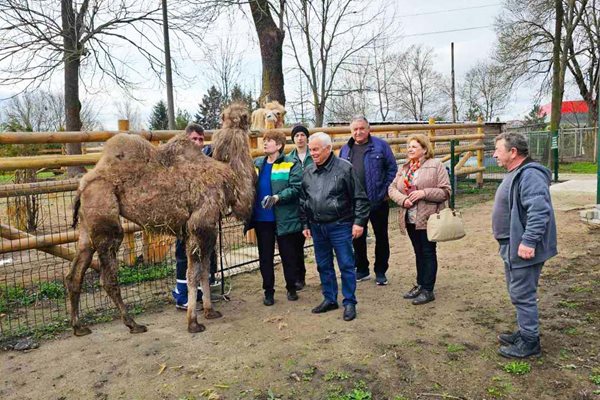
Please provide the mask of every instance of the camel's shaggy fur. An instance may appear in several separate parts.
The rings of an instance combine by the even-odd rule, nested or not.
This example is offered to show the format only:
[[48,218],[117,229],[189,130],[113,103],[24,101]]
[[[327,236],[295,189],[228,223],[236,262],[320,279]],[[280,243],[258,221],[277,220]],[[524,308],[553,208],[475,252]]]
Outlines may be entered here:
[[[212,307],[208,278],[209,270],[209,254],[216,244],[218,220],[221,214],[230,210],[242,221],[250,217],[254,199],[255,175],[248,143],[248,112],[244,105],[235,103],[223,112],[223,128],[213,136],[214,159],[209,158],[183,134],[176,136],[163,146],[155,147],[137,135],[119,134],[106,142],[102,158],[93,169],[81,179],[75,203],[74,224],[80,219],[79,238],[77,253],[67,277],[73,329],[78,336],[90,333],[89,329],[81,324],[78,317],[80,295],[83,277],[92,260],[93,253],[98,251],[100,277],[105,290],[119,309],[123,320],[132,333],[146,332],[146,327],[136,324],[125,308],[118,286],[116,253],[123,238],[120,215],[138,224],[148,230],[176,235],[186,241],[188,264],[187,280],[189,293],[195,293],[200,282],[203,292],[203,310],[206,318],[216,318],[222,315]],[[187,323],[189,332],[201,332],[205,327],[197,322],[196,296],[190,295],[188,301]]]
[[278,101],[273,101],[268,103],[262,108],[255,110],[252,114],[252,129],[271,129],[283,127],[286,110]]

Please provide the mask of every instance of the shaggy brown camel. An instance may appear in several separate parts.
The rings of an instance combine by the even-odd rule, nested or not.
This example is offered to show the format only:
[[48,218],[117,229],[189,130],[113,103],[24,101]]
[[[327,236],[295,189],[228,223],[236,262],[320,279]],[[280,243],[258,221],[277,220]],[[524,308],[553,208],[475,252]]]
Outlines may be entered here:
[[[146,332],[147,328],[136,323],[128,312],[122,298],[117,279],[117,253],[123,238],[120,215],[151,231],[176,235],[186,241],[188,264],[187,278],[189,293],[195,293],[200,282],[203,293],[203,312],[206,319],[218,318],[222,314],[212,308],[209,280],[209,255],[216,243],[219,217],[230,210],[238,219],[245,221],[250,218],[255,192],[255,174],[248,143],[249,114],[244,104],[234,103],[222,113],[222,129],[213,135],[213,158],[206,157],[183,133],[156,148],[139,136],[124,134],[117,135],[106,142],[102,157],[95,167],[81,179],[74,205],[74,226],[80,220],[78,249],[66,280],[71,307],[71,320],[75,336],[91,334],[90,329],[82,325],[79,319],[79,302],[84,274],[90,266],[94,252],[98,253],[100,279],[106,292],[119,309],[123,321],[132,333]],[[189,296],[187,314],[188,332],[202,332],[206,328],[197,321],[196,296]]]

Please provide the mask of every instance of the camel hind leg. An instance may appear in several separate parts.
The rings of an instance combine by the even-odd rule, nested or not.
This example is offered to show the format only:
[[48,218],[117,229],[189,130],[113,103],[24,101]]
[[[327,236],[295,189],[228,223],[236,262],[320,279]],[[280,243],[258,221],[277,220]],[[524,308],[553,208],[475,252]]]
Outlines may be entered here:
[[85,217],[85,224],[88,228],[89,240],[97,252],[100,262],[100,277],[103,288],[119,310],[123,321],[132,333],[146,332],[147,327],[137,324],[129,314],[123,301],[118,283],[117,272],[118,266],[116,255],[124,236],[119,215],[119,203],[111,184],[99,179],[89,183],[81,194],[81,208]]
[[91,245],[86,229],[82,226],[80,229],[78,247],[75,257],[72,262],[70,271],[66,277],[65,281],[68,291],[70,303],[70,308],[71,322],[75,336],[82,336],[92,333],[89,328],[81,325],[79,318],[79,303],[83,280],[86,270],[91,266],[94,250]]

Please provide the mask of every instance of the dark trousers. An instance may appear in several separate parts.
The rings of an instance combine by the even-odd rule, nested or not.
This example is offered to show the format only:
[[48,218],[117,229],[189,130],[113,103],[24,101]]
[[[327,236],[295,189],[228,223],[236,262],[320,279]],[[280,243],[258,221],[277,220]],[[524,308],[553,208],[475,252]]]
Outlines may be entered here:
[[438,266],[437,262],[436,243],[432,242],[427,239],[427,230],[417,230],[415,224],[406,223],[406,226],[408,234],[413,246],[416,258],[417,280],[417,285],[420,285],[424,290],[433,291],[435,286],[437,270]]
[[[375,259],[374,270],[376,275],[385,274],[388,269],[388,265],[390,254],[388,231],[389,203],[385,201],[370,211],[369,219],[373,228],[376,240],[375,249]],[[355,264],[357,272],[362,273],[369,273],[369,261],[367,255],[367,226],[362,234],[359,238],[353,240],[353,245],[355,256]]]
[[274,285],[275,281],[274,268],[274,260],[275,241],[277,241],[282,262],[287,291],[295,292],[295,283],[298,279],[297,266],[299,243],[299,235],[302,236],[301,232],[280,236],[276,236],[276,222],[264,222],[258,221],[253,224],[257,238],[260,271],[263,281],[263,287],[265,295],[274,293]]
[[299,232],[299,235],[297,245],[297,260],[296,262],[298,267],[297,270],[297,281],[300,282],[305,283],[306,271],[304,255],[304,247],[306,239],[302,233],[303,232]]
[[[176,241],[175,258],[176,256],[176,277],[177,281],[182,283],[187,282],[187,271],[188,263],[185,242],[178,239]],[[211,281],[214,280],[214,276],[217,271],[217,261],[216,252],[213,248],[210,255],[210,273]]]

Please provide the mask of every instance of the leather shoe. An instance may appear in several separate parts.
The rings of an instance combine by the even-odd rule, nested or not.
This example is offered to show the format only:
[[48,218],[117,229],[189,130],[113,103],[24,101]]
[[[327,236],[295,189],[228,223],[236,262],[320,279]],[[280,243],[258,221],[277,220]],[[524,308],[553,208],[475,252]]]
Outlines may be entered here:
[[343,317],[344,321],[351,321],[356,318],[356,309],[355,304],[348,304],[344,306],[344,310]]
[[268,294],[264,296],[263,304],[266,306],[270,306],[274,305],[275,300],[274,299],[274,295],[272,294]]
[[305,286],[306,284],[304,280],[303,280],[295,283],[295,287],[297,291],[301,291]]
[[509,346],[515,344],[517,337],[520,337],[520,332],[518,329],[516,332],[512,333],[504,333],[500,334],[497,336],[498,340],[502,345]]
[[502,356],[508,358],[526,358],[532,356],[536,357],[541,355],[541,348],[539,338],[529,341],[519,335],[515,340],[514,344],[507,346],[500,346],[498,353]]
[[312,313],[318,314],[320,313],[324,313],[333,310],[338,309],[339,307],[337,303],[333,303],[328,301],[329,300],[324,300],[321,304],[312,309]]
[[413,306],[414,305],[420,305],[428,303],[435,300],[435,295],[434,297],[433,291],[429,291],[424,289],[422,289],[418,296],[412,301]]
[[287,293],[287,297],[288,301],[297,301],[299,298],[298,293],[297,295],[296,291],[288,291]]
[[422,290],[420,285],[416,285],[403,295],[404,300],[405,299],[413,299],[417,297],[420,294],[421,290]]

